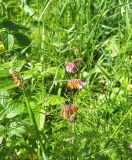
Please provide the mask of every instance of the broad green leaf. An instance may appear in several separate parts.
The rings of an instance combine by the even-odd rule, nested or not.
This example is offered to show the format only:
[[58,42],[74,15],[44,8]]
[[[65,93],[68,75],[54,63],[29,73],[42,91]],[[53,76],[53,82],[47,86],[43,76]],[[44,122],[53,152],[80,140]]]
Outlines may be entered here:
[[0,136],[4,135],[6,130],[6,128],[2,125],[0,125]]
[[5,62],[7,63],[0,64],[0,68],[10,68],[12,66],[12,62]]
[[85,71],[82,73],[84,79],[87,79],[89,77],[89,73]]
[[56,72],[58,68],[56,67],[49,67],[41,73],[43,74],[41,75],[46,76],[55,75]]
[[0,70],[0,78],[9,77],[10,75],[8,70]]
[[12,69],[18,72],[19,72],[26,62],[24,61],[26,60],[16,60],[13,64]]
[[[8,100],[6,104],[6,106],[5,104],[0,112],[0,120],[5,120],[3,119],[8,118],[15,117],[16,116],[16,112],[17,114],[18,115],[22,114],[24,110],[24,104],[20,102],[22,101],[12,103],[8,102],[11,100]],[[21,111],[22,113],[20,113]]]
[[7,19],[3,19],[0,23],[2,27],[9,29],[7,30],[16,31],[14,32],[19,31],[25,31],[23,32],[29,31],[29,28],[26,27],[19,24],[17,24],[12,21]]
[[[16,56],[11,62],[7,62],[2,64],[0,64],[0,68],[1,70],[4,69],[11,69],[17,71],[18,73],[25,64],[26,63],[25,60],[16,60]],[[6,73],[7,75],[7,71],[9,75],[9,71],[8,70],[4,70]],[[2,76],[0,73],[0,78]]]
[[49,101],[49,105],[57,105],[62,104],[66,102],[66,99],[63,97],[56,95],[52,95]]
[[30,45],[31,41],[30,40],[27,36],[23,34],[18,32],[14,32],[14,34],[13,32],[14,36],[17,40],[21,47],[22,46],[26,46]]
[[34,76],[34,71],[32,70],[26,70],[28,71],[24,71],[23,79],[29,79]]
[[10,131],[9,133],[11,136],[15,136],[14,135],[19,137],[23,136],[21,135],[26,132],[24,126],[20,126],[20,127],[15,128]]
[[25,108],[24,104],[18,103],[17,105],[16,103],[14,110],[13,110],[6,115],[6,118],[12,118],[18,115],[22,114]]
[[14,42],[14,38],[12,34],[8,34],[8,51],[9,51],[13,48]]
[[12,81],[14,80],[7,80],[3,81],[0,81],[0,91],[8,90],[16,87],[16,84]]
[[9,99],[9,95],[7,91],[0,91],[0,103],[1,105],[5,105],[8,101]]

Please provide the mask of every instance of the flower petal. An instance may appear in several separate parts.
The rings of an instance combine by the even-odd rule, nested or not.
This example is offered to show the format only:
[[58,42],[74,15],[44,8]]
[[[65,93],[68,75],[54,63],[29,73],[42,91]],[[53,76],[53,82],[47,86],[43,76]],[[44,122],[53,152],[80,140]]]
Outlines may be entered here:
[[77,72],[78,69],[77,68],[76,64],[72,63],[68,63],[66,66],[66,71],[69,73],[73,73],[73,74]]
[[70,89],[82,89],[87,83],[81,80],[77,79],[78,80],[72,80],[67,83],[67,87]]

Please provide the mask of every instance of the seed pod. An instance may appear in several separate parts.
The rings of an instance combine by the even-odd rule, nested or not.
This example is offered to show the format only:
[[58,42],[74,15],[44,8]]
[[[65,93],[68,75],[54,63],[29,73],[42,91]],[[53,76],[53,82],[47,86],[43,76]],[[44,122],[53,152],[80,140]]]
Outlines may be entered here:
[[12,71],[14,72],[10,75],[12,75],[12,79],[13,79],[17,87],[22,87],[23,85],[22,80],[19,75],[16,71]]

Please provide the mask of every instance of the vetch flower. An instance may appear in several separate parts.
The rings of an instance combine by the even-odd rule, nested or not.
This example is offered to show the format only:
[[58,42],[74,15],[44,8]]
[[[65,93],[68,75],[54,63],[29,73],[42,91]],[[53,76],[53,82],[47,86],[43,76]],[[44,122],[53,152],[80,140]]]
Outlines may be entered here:
[[78,109],[78,108],[75,104],[71,104],[70,107],[70,115],[76,113],[77,113]]
[[77,64],[72,63],[68,63],[66,66],[66,70],[68,73],[72,73],[73,74],[77,72],[78,70],[77,66],[75,65]]
[[72,80],[67,83],[67,87],[70,89],[82,89],[87,83],[79,79],[75,79],[77,80]]
[[62,116],[65,118],[69,116],[69,106],[67,105],[68,106],[64,106],[61,111]]
[[132,146],[131,144],[128,148],[131,150],[132,150]]
[[61,111],[61,115],[65,118],[69,118],[69,121],[73,123],[76,121],[77,116],[78,108],[75,104],[70,104],[72,105],[67,105],[63,107]]
[[62,108],[61,113],[63,116],[65,118],[72,115],[72,114],[77,113],[78,107],[74,104],[70,104],[72,105],[67,105]]

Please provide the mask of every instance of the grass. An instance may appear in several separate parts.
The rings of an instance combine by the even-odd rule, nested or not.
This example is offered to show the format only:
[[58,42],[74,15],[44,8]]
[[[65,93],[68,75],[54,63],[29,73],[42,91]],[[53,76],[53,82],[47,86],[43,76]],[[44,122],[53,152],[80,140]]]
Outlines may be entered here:
[[[95,160],[130,160],[132,153],[128,148],[132,143],[132,138],[131,134],[132,126],[132,63],[132,51],[131,44],[132,35],[131,12],[132,4],[130,0],[121,0],[117,1],[99,0],[94,1],[88,0],[71,0],[61,1],[63,0],[23,1],[19,2],[15,0],[8,1],[6,0],[0,0],[0,6],[2,11],[0,14],[1,18],[0,23],[0,116],[0,159],[5,160],[18,160],[39,160],[43,159],[54,160]],[[69,104],[75,104],[78,106],[77,119],[76,123],[71,123],[60,114],[62,108]],[[88,83],[86,86],[76,92],[70,92],[67,88],[66,83],[72,79],[80,79]],[[78,65],[78,72],[73,75],[66,72],[65,67],[67,63],[80,58],[84,61]],[[17,82],[14,82],[12,78],[14,71],[17,73]],[[20,86],[23,82],[23,87]],[[20,85],[16,85],[20,82]]]

